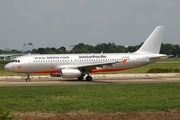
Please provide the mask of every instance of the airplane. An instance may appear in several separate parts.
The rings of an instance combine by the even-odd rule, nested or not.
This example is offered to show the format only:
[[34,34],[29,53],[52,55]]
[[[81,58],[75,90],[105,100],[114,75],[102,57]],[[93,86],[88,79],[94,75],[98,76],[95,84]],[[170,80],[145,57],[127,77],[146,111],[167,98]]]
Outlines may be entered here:
[[92,77],[90,75],[91,73],[102,72],[111,72],[132,69],[130,68],[134,68],[156,62],[162,59],[168,58],[168,56],[164,54],[159,54],[162,41],[165,27],[163,26],[157,26],[147,39],[140,48],[136,51],[132,53],[103,53],[79,54],[47,54],[27,55],[18,57],[13,60],[9,63],[4,66],[5,70],[13,72],[22,73],[26,73],[27,75],[26,81],[29,82],[30,80],[30,74],[33,73],[49,73],[51,77],[73,78],[77,78],[79,80],[83,80],[85,75],[87,81],[92,81]]

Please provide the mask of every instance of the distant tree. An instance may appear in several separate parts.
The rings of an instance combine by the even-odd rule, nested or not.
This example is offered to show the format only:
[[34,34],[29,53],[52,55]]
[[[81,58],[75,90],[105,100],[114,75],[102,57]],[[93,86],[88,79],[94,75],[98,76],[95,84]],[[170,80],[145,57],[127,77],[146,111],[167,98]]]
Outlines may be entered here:
[[38,48],[37,52],[41,54],[43,54],[45,50],[45,48]]
[[59,49],[56,49],[55,53],[57,54],[61,54],[65,53],[62,49],[58,48]]
[[117,49],[116,52],[119,53],[125,53],[130,52],[127,50],[129,49],[124,46],[119,45],[115,48]]
[[52,51],[52,49],[48,47],[46,47],[46,48],[43,52],[43,54],[55,54],[55,51]]
[[56,48],[52,47],[51,46],[51,51],[54,52],[56,51]]
[[0,54],[4,53],[2,52],[4,51],[0,49]]
[[35,53],[33,54],[38,53],[38,50],[37,49],[33,49],[31,52],[31,53]]
[[167,44],[162,44],[161,47],[160,53],[163,54],[173,55],[175,57],[179,57],[180,53],[180,49],[179,45]]
[[[139,45],[134,46],[130,46],[126,47],[121,45],[117,45],[113,43],[107,43],[109,44],[104,43],[100,43],[95,46],[89,45],[82,43],[78,43],[80,44],[74,45],[74,47],[71,51],[67,51],[65,47],[63,46],[57,49],[53,47],[49,48],[50,47],[34,49],[31,51],[26,52],[26,53],[30,53],[47,54],[56,54],[73,53],[102,53],[100,52],[107,53],[118,53],[133,52],[137,51],[141,46],[144,43],[142,43]],[[178,44],[172,45],[174,44],[163,44],[162,42],[160,52],[162,54],[173,55],[175,57],[179,57],[180,55],[180,46]],[[0,54],[11,54],[22,53],[22,51],[16,50],[1,50],[0,48]]]
[[180,55],[180,46],[176,44],[175,46],[174,44],[175,50],[175,56],[173,57],[179,57]]
[[100,43],[96,45],[95,48],[95,52],[98,53],[102,52],[107,53],[108,53],[108,45],[105,43]]
[[60,50],[63,50],[61,51],[66,52],[66,47],[62,46],[61,48],[60,46]]
[[171,55],[175,55],[174,52],[174,46],[171,44],[164,44],[164,46],[163,46],[165,50],[165,54]]
[[107,52],[109,53],[113,53],[117,52],[117,48],[116,50],[117,46],[113,43],[108,43],[107,46]]
[[137,46],[128,46],[127,50],[128,48],[128,52],[133,52],[137,51]]
[[93,48],[94,47],[90,45],[86,45],[83,43],[79,43],[79,44],[74,46],[74,47],[71,51],[71,53],[89,53],[94,52]]

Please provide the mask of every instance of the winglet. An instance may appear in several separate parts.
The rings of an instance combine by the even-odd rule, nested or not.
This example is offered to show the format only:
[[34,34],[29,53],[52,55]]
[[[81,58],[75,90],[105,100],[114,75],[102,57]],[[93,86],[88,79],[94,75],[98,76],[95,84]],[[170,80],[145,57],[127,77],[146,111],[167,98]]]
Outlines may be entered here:
[[140,48],[140,49],[135,52],[136,53],[144,53],[148,52],[149,53],[153,53],[157,54],[159,53],[162,41],[165,27],[163,26],[157,26],[151,34]]

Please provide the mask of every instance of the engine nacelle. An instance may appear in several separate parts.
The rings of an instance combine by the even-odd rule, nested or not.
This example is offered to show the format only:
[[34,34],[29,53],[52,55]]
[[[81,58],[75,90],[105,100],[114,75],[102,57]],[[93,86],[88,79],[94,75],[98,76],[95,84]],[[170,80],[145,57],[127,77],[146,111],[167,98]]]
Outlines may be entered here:
[[62,69],[60,74],[62,78],[77,78],[81,76],[82,76],[82,72],[80,70],[76,69]]
[[53,77],[61,77],[60,73],[50,73],[50,76]]

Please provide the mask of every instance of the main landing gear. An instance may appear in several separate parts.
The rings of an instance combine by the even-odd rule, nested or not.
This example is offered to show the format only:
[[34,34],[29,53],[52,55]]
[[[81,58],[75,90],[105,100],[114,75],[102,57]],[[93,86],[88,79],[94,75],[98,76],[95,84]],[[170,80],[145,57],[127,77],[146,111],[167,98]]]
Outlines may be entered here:
[[[92,77],[88,75],[87,77],[86,75],[86,81],[92,81]],[[84,76],[81,76],[77,78],[80,82],[81,81],[84,79]]]
[[92,77],[88,75],[86,78],[86,81],[92,81]]
[[30,74],[28,72],[27,75],[26,82],[30,82]]

